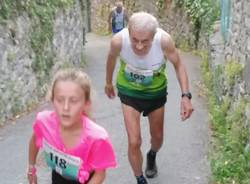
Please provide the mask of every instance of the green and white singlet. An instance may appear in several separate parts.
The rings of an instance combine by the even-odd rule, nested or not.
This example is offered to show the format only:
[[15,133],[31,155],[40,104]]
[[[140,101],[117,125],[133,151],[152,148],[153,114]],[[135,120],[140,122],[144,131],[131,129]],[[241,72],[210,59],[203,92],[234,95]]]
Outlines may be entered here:
[[162,97],[167,95],[167,78],[165,70],[166,62],[164,58],[164,54],[161,47],[161,37],[163,30],[158,28],[156,33],[154,36],[152,44],[148,54],[142,57],[135,54],[132,49],[129,37],[129,33],[127,27],[121,31],[122,37],[122,45],[120,55],[120,67],[119,71],[117,75],[117,79],[116,83],[119,93],[129,96],[142,99],[154,99]]

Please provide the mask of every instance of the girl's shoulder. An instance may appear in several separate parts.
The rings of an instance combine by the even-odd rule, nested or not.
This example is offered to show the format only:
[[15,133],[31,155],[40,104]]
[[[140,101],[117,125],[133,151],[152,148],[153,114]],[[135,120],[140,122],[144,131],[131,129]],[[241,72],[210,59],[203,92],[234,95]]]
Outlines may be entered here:
[[56,120],[56,115],[54,111],[44,110],[45,111],[41,111],[37,113],[35,120],[35,122],[47,123],[51,123],[52,122],[56,123],[57,119]]
[[88,138],[95,139],[107,139],[109,136],[106,130],[100,125],[99,125],[95,122],[89,118],[87,117],[83,118],[85,119],[85,134]]
[[54,111],[44,110],[45,111],[41,111],[37,113],[36,118],[36,119],[41,120],[54,119],[55,117],[55,112]]

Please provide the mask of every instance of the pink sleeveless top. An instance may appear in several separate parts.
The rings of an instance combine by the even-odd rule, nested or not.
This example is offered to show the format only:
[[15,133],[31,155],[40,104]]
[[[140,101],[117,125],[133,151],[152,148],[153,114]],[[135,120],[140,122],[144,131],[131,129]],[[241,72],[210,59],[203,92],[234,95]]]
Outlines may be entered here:
[[83,126],[82,135],[78,143],[72,148],[66,149],[60,137],[59,130],[59,122],[56,113],[53,111],[44,111],[38,113],[33,125],[33,129],[36,140],[36,146],[42,149],[48,166],[66,178],[78,181],[82,183],[88,180],[90,172],[116,166],[116,162],[114,152],[110,141],[107,133],[105,129],[95,123],[87,117],[83,115],[82,120]]

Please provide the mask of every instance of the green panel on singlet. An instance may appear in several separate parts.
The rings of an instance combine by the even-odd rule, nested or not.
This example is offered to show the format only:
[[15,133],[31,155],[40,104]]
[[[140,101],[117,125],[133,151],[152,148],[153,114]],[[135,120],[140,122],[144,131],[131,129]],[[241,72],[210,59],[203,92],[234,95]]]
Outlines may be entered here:
[[144,99],[153,99],[161,97],[167,95],[167,80],[165,68],[167,66],[163,65],[158,71],[154,71],[153,79],[150,85],[143,85],[139,83],[129,81],[125,76],[125,68],[126,64],[121,60],[121,63],[120,68],[117,75],[117,81],[116,83],[119,93],[129,96]]

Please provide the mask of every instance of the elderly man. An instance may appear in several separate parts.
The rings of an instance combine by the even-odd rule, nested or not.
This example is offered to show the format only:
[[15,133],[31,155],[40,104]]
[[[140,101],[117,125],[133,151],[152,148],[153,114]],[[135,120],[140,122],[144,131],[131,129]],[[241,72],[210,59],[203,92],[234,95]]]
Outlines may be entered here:
[[119,1],[116,2],[116,5],[112,10],[109,15],[108,20],[109,27],[109,31],[112,31],[113,34],[117,33],[123,29],[128,21],[128,17],[127,12],[123,6],[123,2],[119,0]]
[[163,142],[164,106],[166,102],[167,90],[167,81],[165,67],[167,58],[174,66],[181,90],[180,99],[181,97],[181,110],[180,114],[183,121],[191,116],[193,109],[191,102],[192,96],[189,89],[187,73],[184,65],[181,60],[177,50],[169,34],[158,27],[158,22],[156,18],[150,14],[143,12],[139,12],[133,14],[129,20],[127,27],[112,37],[110,48],[107,59],[106,72],[106,78],[105,93],[110,99],[116,96],[112,82],[113,74],[117,58],[120,56],[120,68],[117,77],[116,84],[118,91],[118,95],[122,104],[123,113],[128,139],[128,156],[131,167],[137,180],[137,184],[148,184],[143,174],[142,167],[143,157],[141,151],[141,146],[140,115],[147,116],[149,121],[151,140],[151,147],[147,154],[147,161],[145,173],[147,178],[154,178],[157,174],[156,155],[160,148]]

